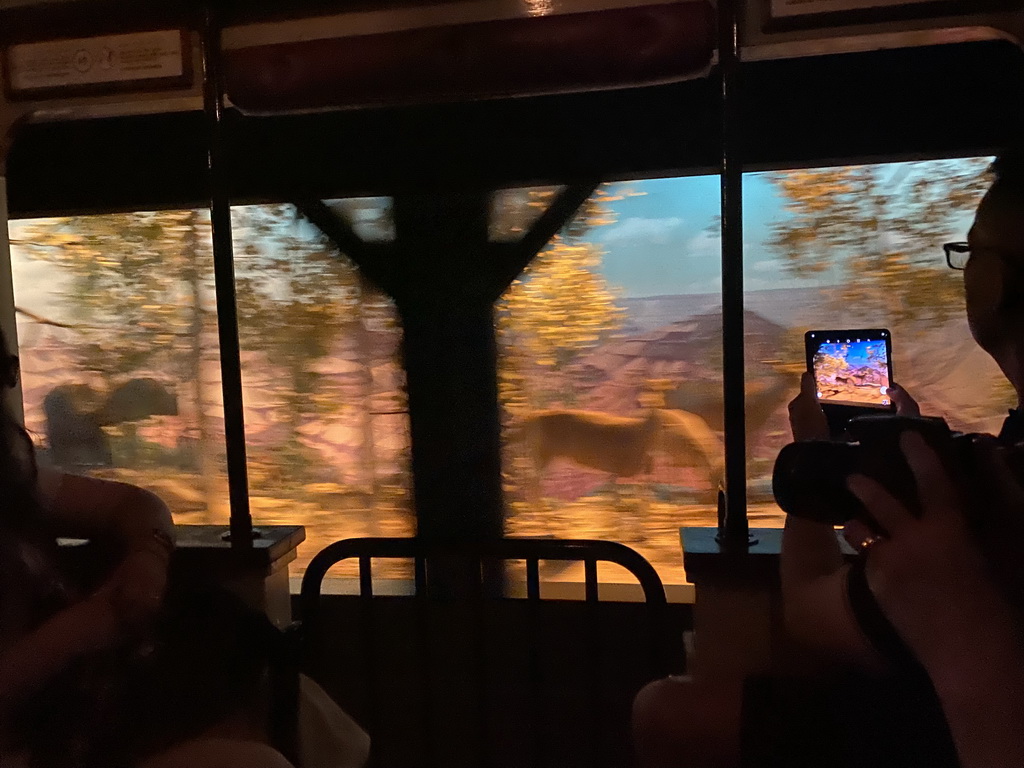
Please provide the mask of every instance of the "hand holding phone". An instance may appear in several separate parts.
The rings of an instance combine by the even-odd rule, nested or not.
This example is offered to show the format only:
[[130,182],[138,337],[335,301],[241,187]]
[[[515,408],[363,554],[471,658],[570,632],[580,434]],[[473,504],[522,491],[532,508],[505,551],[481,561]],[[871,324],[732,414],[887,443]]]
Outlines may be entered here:
[[833,436],[841,433],[850,419],[863,414],[896,410],[890,389],[892,378],[891,335],[887,329],[849,329],[845,330],[808,330],[805,339],[808,371],[813,378],[815,395],[827,417]]

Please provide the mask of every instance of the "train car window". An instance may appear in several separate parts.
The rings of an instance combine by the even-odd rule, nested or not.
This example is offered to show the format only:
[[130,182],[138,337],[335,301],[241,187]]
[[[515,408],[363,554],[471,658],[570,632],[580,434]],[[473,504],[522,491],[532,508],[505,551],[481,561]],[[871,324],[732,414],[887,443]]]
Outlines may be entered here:
[[514,242],[521,239],[546,209],[546,204],[565,188],[560,186],[537,186],[497,190],[492,196],[490,216],[488,221],[489,231],[490,242]]
[[[715,525],[714,499],[722,464],[721,316],[718,177],[705,176],[632,181],[601,186],[502,297],[496,311],[499,340],[499,388],[504,421],[504,476],[509,535],[612,539],[632,545],[652,562],[667,583],[684,583],[678,532],[680,525]],[[554,194],[550,189],[530,189],[518,197],[540,206]],[[550,580],[582,581],[582,573],[570,569],[547,575]],[[600,578],[616,580],[610,570]]]
[[357,198],[346,198],[328,201],[328,207],[340,215],[349,225],[355,235],[365,242],[392,242],[395,238],[395,231],[393,215],[393,199],[389,197],[361,197]]
[[[1015,396],[993,362],[971,339],[965,316],[961,273],[948,269],[941,249],[944,242],[964,239],[987,183],[988,157],[824,168],[749,174],[745,180],[745,264],[747,324],[747,395],[749,518],[753,526],[780,526],[784,519],[771,497],[771,470],[779,448],[790,440],[786,404],[798,386],[798,374],[805,368],[803,334],[810,329],[888,328],[892,335],[893,378],[917,399],[924,415],[941,416],[958,430],[996,432]],[[870,366],[844,361],[852,375],[837,377],[835,386],[853,391],[873,387]]]
[[[236,257],[236,283],[245,403],[247,454],[251,509],[255,524],[303,524],[307,536],[294,567],[299,574],[313,555],[335,540],[361,536],[411,536],[415,531],[409,480],[409,426],[402,368],[398,354],[401,330],[393,302],[362,276],[352,262],[288,205],[251,205],[232,208],[232,226]],[[393,238],[389,198],[355,198],[328,201],[329,208],[343,213],[362,240],[381,242]],[[411,577],[411,568],[398,561],[381,564],[380,578]],[[339,566],[337,576],[356,575]]]
[[26,424],[36,437],[42,459],[67,470],[128,481],[152,489],[169,503],[179,523],[225,523],[229,517],[209,215],[207,210],[168,210],[13,221],[9,225]]

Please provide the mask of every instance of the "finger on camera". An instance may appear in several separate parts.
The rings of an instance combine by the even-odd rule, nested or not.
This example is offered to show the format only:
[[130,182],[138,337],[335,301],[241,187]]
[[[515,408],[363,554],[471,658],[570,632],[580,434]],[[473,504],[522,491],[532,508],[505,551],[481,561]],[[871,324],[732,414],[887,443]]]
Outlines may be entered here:
[[893,383],[889,386],[889,391],[898,414],[904,416],[910,416],[917,417],[921,415],[920,407],[916,400],[899,384]]
[[952,483],[934,450],[929,447],[921,435],[915,432],[907,431],[900,436],[900,446],[915,479],[918,495],[923,513],[930,515],[947,515],[952,513],[953,501],[957,498],[955,489]]
[[882,535],[894,536],[914,518],[903,505],[878,482],[864,475],[855,474],[850,476],[847,482],[848,489],[862,504],[870,517],[877,525]]
[[872,529],[867,523],[862,520],[854,518],[845,523],[842,532],[843,537],[852,549],[856,552],[861,551],[865,543],[878,536],[878,532]]

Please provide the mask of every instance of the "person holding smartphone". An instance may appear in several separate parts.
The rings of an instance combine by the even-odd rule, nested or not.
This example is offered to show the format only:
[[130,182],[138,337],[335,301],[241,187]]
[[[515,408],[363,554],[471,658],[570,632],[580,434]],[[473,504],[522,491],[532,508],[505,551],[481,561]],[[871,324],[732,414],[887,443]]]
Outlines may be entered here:
[[[952,539],[938,540],[922,535],[913,544],[906,540],[910,530],[929,531],[926,525],[899,526],[899,535],[883,524],[884,537],[857,524],[848,527],[848,543],[865,555],[869,589],[901,638],[922,663],[938,695],[962,764],[995,765],[1019,763],[976,761],[979,745],[967,738],[963,723],[983,720],[984,702],[966,694],[987,685],[997,673],[983,669],[986,644],[960,646],[957,656],[931,654],[929,647],[943,640],[919,629],[953,612],[958,634],[985,633],[990,621],[996,634],[1006,634],[1024,607],[1024,599],[1009,605],[994,603],[984,582],[970,576],[952,590],[943,586],[962,569],[948,559],[972,548],[984,553],[989,570],[998,573],[1002,591],[1023,596],[1013,585],[1024,579],[1024,568],[1005,547],[1024,533],[1024,496],[1018,496],[1020,504],[1002,510],[1000,541],[970,542],[960,526]],[[1017,394],[1018,402],[1005,421],[997,441],[1011,446],[1024,441],[1024,151],[1004,153],[991,167],[995,180],[980,205],[966,242],[945,245],[948,266],[963,270],[967,317],[973,338],[995,360]],[[789,516],[784,529],[781,575],[786,625],[792,636],[836,660],[851,662],[875,672],[893,671],[867,637],[851,611],[848,595],[849,570],[832,526]],[[805,375],[799,395],[789,405],[794,440],[828,439],[830,430],[810,375]],[[871,579],[881,552],[897,552],[920,568],[914,581],[898,586],[895,577]],[[891,520],[903,520],[877,486],[861,483],[855,490],[872,513]],[[1015,644],[1004,644],[1002,650],[989,656],[1005,660],[1008,685],[1017,677],[1022,662]],[[893,384],[892,397],[899,414],[920,415],[916,402],[901,388]],[[942,482],[920,468],[928,462],[918,457],[919,485]],[[904,625],[902,613],[909,600],[913,603],[914,620]],[[971,603],[989,603],[991,608],[975,616]],[[891,589],[911,593],[887,604]],[[897,573],[897,557],[883,561]],[[948,628],[935,625],[933,634],[942,635]],[[932,696],[917,683],[918,694]],[[952,693],[946,685],[962,686]],[[1003,741],[1014,735],[1003,732]]]
[[[1011,409],[998,438],[1012,444],[1024,439],[1024,249],[1024,149],[1002,155],[991,167],[995,181],[981,203],[966,242],[945,245],[948,265],[963,270],[967,317],[974,340],[992,356],[1018,395],[1017,408]],[[845,567],[833,529],[827,525],[789,517],[785,524],[782,559],[782,579],[787,625],[792,633],[813,645],[865,661],[873,656],[843,608],[846,580]],[[795,440],[828,439],[829,427],[815,391],[813,379],[805,373],[799,395],[789,404],[790,422]],[[890,392],[898,414],[920,416],[920,409],[911,396],[895,383]]]
[[[938,716],[960,764],[967,768],[1024,764],[1016,738],[1023,731],[1007,720],[1024,711],[1023,655],[1014,640],[1023,600],[1008,603],[990,580],[976,578],[979,553],[950,513],[894,528],[885,539],[852,525],[849,531],[850,546],[865,550],[867,582],[882,612],[922,664]],[[945,245],[948,266],[963,270],[967,317],[974,339],[995,360],[1017,393],[1018,403],[1010,412],[999,435],[1000,442],[1014,444],[1024,441],[1024,149],[1002,154],[991,167],[995,180],[978,209],[967,242]],[[789,517],[784,532],[781,572],[786,625],[793,636],[829,658],[869,670],[868,676],[884,677],[885,663],[866,638],[851,611],[847,596],[848,571],[833,526]],[[670,678],[652,683],[641,692],[634,705],[634,728],[641,764],[648,766],[729,766],[740,760],[742,690],[730,684],[696,692]],[[794,440],[829,438],[829,425],[809,374],[789,407]],[[872,485],[853,488],[871,513],[884,518],[892,503]],[[1008,547],[1022,539],[1023,500],[1004,509]],[[896,383],[890,383],[891,401],[899,415],[921,415],[915,400]],[[877,735],[865,732],[849,743],[844,757],[848,763],[873,744]],[[1009,557],[1001,572],[1004,580],[1024,575],[1024,566]],[[919,485],[933,487],[940,472],[925,462],[926,470],[918,474]],[[929,510],[941,501],[941,494],[929,503]],[[927,765],[931,756],[923,755],[917,762]]]

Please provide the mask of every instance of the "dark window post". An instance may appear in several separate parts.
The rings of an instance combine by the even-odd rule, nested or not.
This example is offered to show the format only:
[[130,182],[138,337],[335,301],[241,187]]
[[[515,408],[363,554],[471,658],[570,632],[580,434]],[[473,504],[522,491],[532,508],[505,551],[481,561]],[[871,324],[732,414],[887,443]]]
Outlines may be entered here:
[[740,87],[739,0],[718,0],[718,65],[721,81],[721,192],[723,371],[725,450],[725,495],[720,500],[718,541],[724,547],[746,547],[750,541],[746,511],[746,459],[744,347],[744,315],[741,126],[739,109]]
[[240,352],[233,258],[230,206],[222,145],[223,107],[220,67],[219,27],[211,10],[208,6],[204,11],[203,42],[204,109],[206,121],[208,148],[207,162],[219,344],[221,366],[230,508],[230,538],[233,547],[251,547],[253,535],[252,521],[249,506]]

